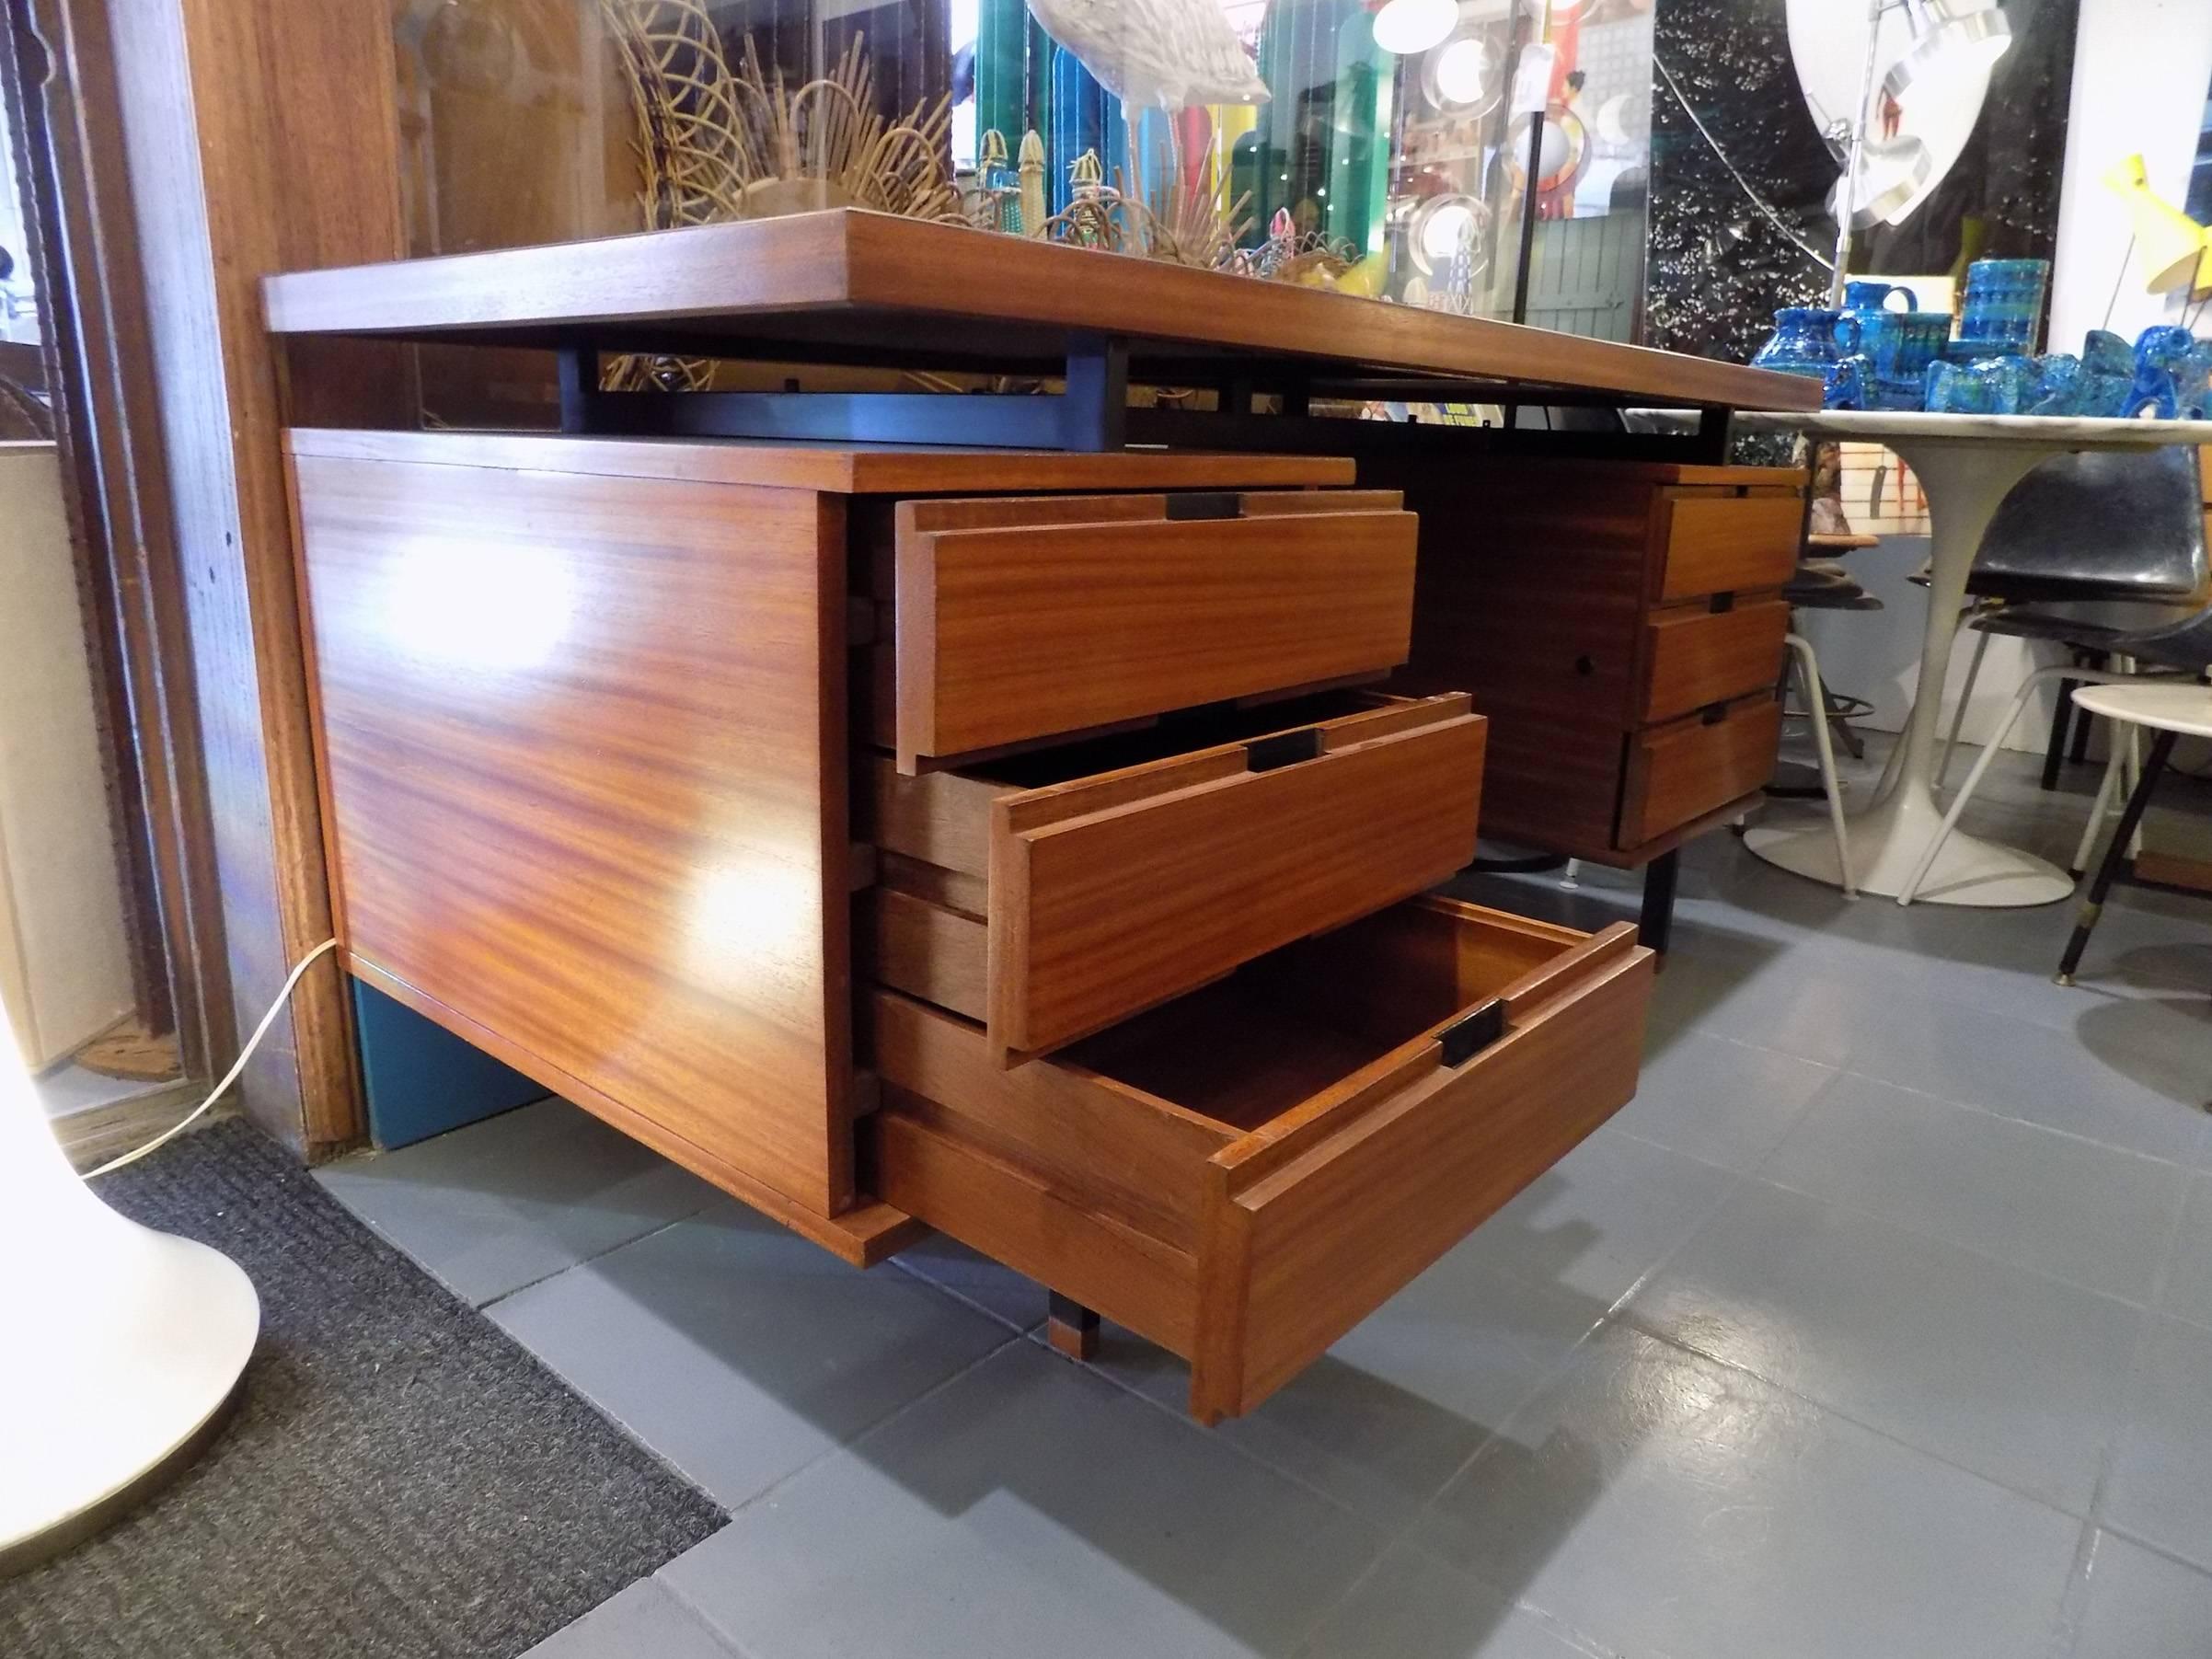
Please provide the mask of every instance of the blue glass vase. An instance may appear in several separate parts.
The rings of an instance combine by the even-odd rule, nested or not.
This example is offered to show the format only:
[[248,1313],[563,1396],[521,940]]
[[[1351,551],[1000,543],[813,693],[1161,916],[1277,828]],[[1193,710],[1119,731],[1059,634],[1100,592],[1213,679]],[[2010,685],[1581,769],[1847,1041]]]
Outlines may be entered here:
[[1826,380],[1830,368],[1858,344],[1856,322],[1833,309],[1815,307],[1785,307],[1775,312],[1775,330],[1752,360],[1753,366]]

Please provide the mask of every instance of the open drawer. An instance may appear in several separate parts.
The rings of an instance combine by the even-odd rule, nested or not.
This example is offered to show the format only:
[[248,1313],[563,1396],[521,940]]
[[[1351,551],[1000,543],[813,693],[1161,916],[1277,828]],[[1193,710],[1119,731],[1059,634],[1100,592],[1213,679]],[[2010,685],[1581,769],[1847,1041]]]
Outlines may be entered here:
[[1408,700],[1342,692],[1256,709],[1229,710],[963,770],[905,776],[880,755],[863,790],[863,833],[877,848],[875,890],[860,904],[876,978],[985,1023],[994,1048],[1013,1054],[1050,1050],[1215,979],[1261,954],[1442,882],[1473,857],[1486,724],[1458,694]]
[[1406,661],[1410,649],[1416,522],[1391,493],[1303,491],[920,501],[899,504],[892,556],[895,748],[903,769],[916,770],[922,758],[993,753],[1053,736],[1121,725],[1177,709],[1386,673]]
[[1593,937],[1444,899],[1423,898],[1270,954],[1217,983],[1018,1071],[997,1068],[979,1026],[882,989],[869,1004],[868,1054],[884,1086],[873,1126],[880,1197],[1192,1361],[1192,1412],[1208,1422],[1250,1410],[1553,1163],[1634,1093],[1653,962],[1624,924]]

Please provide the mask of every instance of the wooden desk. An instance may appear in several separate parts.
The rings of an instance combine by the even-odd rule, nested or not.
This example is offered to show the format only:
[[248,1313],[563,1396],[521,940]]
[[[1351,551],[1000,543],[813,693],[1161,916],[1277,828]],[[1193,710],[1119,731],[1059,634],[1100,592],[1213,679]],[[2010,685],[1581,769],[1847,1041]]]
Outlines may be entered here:
[[[1358,488],[1352,459],[1301,451],[1484,442],[1296,413],[1314,392],[1376,368],[1554,397],[1767,397],[1775,376],[1123,259],[844,213],[271,282],[277,328],[523,340],[569,352],[570,434],[292,431],[303,604],[338,927],[351,973],[859,1265],[938,1226],[1051,1287],[1055,1341],[1079,1352],[1100,1312],[1193,1362],[1192,1410],[1208,1422],[1252,1407],[1573,1146],[1633,1093],[1652,964],[1625,926],[1593,937],[1423,895],[1471,857],[1492,725],[1458,686],[1413,695],[1384,685],[1413,656],[1430,535],[1399,488]],[[1053,397],[623,405],[594,390],[597,354],[678,340],[720,351],[1007,361],[1061,351],[1072,390]],[[1113,444],[1122,381],[1210,360],[1222,403],[1183,424],[1227,439],[1227,454]],[[870,445],[639,435],[641,429],[827,422],[1059,436],[1057,448]]]

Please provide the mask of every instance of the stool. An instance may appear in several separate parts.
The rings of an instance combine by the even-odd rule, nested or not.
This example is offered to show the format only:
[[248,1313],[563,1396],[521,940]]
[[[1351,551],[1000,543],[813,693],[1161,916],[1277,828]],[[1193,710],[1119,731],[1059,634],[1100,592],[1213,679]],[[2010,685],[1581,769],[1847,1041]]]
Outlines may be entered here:
[[2080,910],[2056,978],[2061,985],[2070,985],[2107,896],[2180,735],[2212,736],[2212,687],[2200,684],[2137,682],[2132,684],[2087,685],[2075,690],[2072,700],[2084,710],[2113,721],[2146,727],[2156,733],[2135,788]]

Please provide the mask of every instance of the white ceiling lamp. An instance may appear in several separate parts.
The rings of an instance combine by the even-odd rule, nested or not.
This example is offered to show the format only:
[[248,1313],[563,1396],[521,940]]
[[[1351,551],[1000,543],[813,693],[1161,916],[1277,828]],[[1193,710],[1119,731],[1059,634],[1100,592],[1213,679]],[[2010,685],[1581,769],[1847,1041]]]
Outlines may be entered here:
[[1427,52],[1446,40],[1457,27],[1459,16],[1457,0],[1388,0],[1374,16],[1373,40],[1382,49],[1403,56]]
[[1913,86],[1931,87],[1973,75],[1985,76],[2011,44],[2011,28],[1999,0],[1907,0],[1904,10],[1916,36],[1914,45],[1887,71],[1883,86],[1889,98],[1902,105]]

